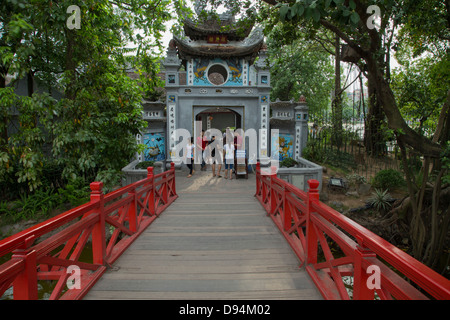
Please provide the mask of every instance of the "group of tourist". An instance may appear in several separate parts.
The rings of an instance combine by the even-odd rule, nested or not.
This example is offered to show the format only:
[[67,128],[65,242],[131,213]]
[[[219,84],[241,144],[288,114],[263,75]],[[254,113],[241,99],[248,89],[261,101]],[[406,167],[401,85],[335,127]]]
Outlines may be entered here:
[[[225,179],[233,180],[232,176],[234,169],[234,162],[236,151],[242,146],[242,137],[236,132],[232,133],[229,127],[223,135],[223,149],[219,147],[222,145],[219,143],[215,143],[217,137],[206,135],[203,129],[201,135],[197,140],[196,145],[194,145],[194,137],[189,141],[186,152],[187,156],[190,160],[186,160],[186,164],[189,169],[189,173],[188,178],[192,176],[195,172],[193,167],[194,163],[194,158],[196,154],[196,150],[201,150],[202,154],[201,170],[206,171],[207,164],[211,164],[212,176],[215,177],[222,178],[221,174],[222,164],[225,163],[224,175]],[[216,149],[219,152],[216,158]]]

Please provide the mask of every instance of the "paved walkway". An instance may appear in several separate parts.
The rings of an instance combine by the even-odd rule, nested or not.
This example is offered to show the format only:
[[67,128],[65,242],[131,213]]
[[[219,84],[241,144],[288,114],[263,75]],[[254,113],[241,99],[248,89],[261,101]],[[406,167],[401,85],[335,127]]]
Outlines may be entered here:
[[176,176],[178,198],[130,247],[114,264],[114,269],[108,270],[84,299],[171,299],[175,300],[240,299],[323,299],[305,271],[299,268],[299,261],[279,231],[254,196],[255,188],[255,175],[250,173],[248,179],[228,180],[223,178],[213,178],[210,169],[206,172],[196,171],[193,177],[186,179],[186,171],[177,171]]

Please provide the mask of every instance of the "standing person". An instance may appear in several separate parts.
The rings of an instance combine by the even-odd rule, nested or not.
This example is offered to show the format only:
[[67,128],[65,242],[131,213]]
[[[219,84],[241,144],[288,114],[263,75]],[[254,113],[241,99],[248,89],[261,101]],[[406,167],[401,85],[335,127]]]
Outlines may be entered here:
[[201,136],[197,138],[197,150],[201,150],[202,161],[201,166],[201,171],[205,171],[206,169],[206,165],[204,157],[204,151],[206,147],[207,143],[206,138],[204,135],[205,131],[203,130],[202,129]]
[[235,149],[234,144],[234,139],[227,139],[227,143],[224,145],[225,155],[225,178],[227,179],[229,173],[229,179],[232,180],[233,169],[234,163],[234,153]]
[[[241,150],[243,143],[243,139],[241,135],[240,135],[238,131],[235,131],[234,134],[234,144],[235,148],[234,155],[235,153],[235,158],[237,158],[237,151],[240,150]],[[233,170],[235,173],[236,168],[234,168]]]
[[192,136],[188,142],[186,149],[186,164],[190,171],[189,175],[186,177],[190,178],[192,175],[194,171],[193,172],[194,158],[194,151],[195,147],[194,143],[194,139]]
[[[212,162],[211,164],[213,176],[214,177],[216,176],[215,169],[216,162],[218,166],[217,177],[219,178],[221,177],[220,173],[222,164],[218,156],[216,159],[216,149],[217,144],[214,145],[214,144],[216,137],[214,136],[213,135],[209,143],[208,144],[208,149],[209,147]],[[218,151],[219,153],[221,152],[219,151]]]

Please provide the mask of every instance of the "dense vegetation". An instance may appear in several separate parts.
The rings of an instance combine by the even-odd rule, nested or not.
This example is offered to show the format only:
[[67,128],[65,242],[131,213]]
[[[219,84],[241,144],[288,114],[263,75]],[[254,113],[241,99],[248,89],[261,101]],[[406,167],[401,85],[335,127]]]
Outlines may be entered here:
[[[159,72],[159,58],[163,51],[161,39],[166,28],[166,23],[176,17],[176,13],[184,10],[184,1],[49,1],[5,0],[0,5],[0,132],[0,181],[3,199],[18,193],[31,193],[55,181],[45,173],[51,168],[57,171],[52,173],[65,183],[78,178],[91,182],[98,177],[113,177],[139,149],[133,137],[146,125],[142,120],[142,98],[156,99],[160,93],[157,89],[162,86],[160,78],[155,75]],[[19,80],[27,89],[27,95],[19,95],[12,89]],[[77,12],[68,10],[74,4],[79,10],[79,27],[75,26]],[[6,88],[7,75],[14,75],[13,83]],[[128,71],[134,71],[139,77],[135,80],[128,76]]]

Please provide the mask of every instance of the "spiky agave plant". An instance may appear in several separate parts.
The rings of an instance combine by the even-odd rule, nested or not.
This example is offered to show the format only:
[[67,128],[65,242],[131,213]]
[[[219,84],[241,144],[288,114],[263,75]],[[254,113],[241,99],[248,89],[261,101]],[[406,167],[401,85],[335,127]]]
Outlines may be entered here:
[[384,190],[384,191],[380,189],[375,189],[375,192],[372,193],[373,196],[368,200],[369,204],[373,206],[378,212],[382,213],[386,213],[388,209],[392,206],[391,202],[392,198],[390,194],[388,193],[388,189]]

